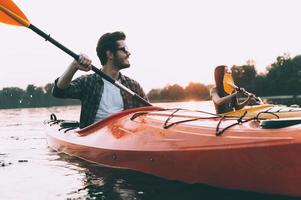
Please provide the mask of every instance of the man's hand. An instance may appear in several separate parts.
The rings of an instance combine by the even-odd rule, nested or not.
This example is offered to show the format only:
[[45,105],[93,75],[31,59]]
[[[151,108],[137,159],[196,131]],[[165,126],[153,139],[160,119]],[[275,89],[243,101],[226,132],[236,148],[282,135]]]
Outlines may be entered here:
[[86,55],[82,54],[80,54],[78,60],[74,60],[69,66],[65,72],[60,77],[57,82],[57,86],[61,89],[65,89],[65,88],[69,87],[70,84],[74,75],[77,71],[78,70],[84,71],[88,71],[92,69],[91,61]]
[[92,69],[92,65],[91,64],[92,62],[88,56],[84,54],[79,54],[79,58],[78,60],[74,60],[71,65],[74,69],[84,71],[88,71]]

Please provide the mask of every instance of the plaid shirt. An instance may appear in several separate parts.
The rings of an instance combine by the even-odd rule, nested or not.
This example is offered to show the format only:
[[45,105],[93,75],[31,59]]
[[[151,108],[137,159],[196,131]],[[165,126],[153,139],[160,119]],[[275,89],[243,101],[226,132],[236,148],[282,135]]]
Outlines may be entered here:
[[[80,127],[83,128],[93,123],[94,123],[95,118],[99,105],[103,91],[104,82],[100,76],[96,74],[90,74],[88,75],[84,75],[76,79],[71,82],[69,87],[65,89],[61,89],[57,87],[57,83],[58,79],[55,80],[55,84],[52,92],[54,97],[62,98],[66,98],[79,99],[81,102]],[[148,100],[142,88],[137,81],[133,80],[128,77],[123,75],[120,73],[119,81],[125,86],[146,100]],[[120,90],[124,105],[124,109],[128,109],[132,108],[146,106],[136,101],[130,94],[128,94],[122,90]]]

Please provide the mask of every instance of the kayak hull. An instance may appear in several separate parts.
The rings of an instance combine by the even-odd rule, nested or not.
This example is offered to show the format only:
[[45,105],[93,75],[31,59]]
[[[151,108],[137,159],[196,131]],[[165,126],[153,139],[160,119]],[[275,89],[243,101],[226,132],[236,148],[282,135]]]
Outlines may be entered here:
[[[156,113],[151,116],[143,115],[132,120],[132,116],[139,111],[152,111],[148,109],[133,109],[122,114],[113,116],[106,121],[95,124],[82,130],[63,133],[63,130],[59,131],[56,125],[47,127],[47,137],[48,145],[54,149],[101,165],[118,168],[130,169],[172,180],[176,180],[188,183],[202,183],[218,187],[292,196],[301,196],[300,186],[301,182],[301,160],[299,156],[301,152],[300,125],[282,129],[272,129],[264,130],[260,128],[257,122],[249,122],[230,129],[221,136],[215,136],[215,127],[220,120],[214,119],[203,120],[196,125],[192,123],[176,125],[167,129],[162,129],[162,122]],[[233,123],[230,119],[226,124]]]
[[[297,196],[301,196],[300,188],[301,180],[298,174],[301,174],[301,169],[292,166],[301,166],[301,162],[287,159],[285,164],[282,158],[279,160],[280,153],[271,153],[270,148],[262,148],[255,151],[253,148],[238,152],[233,150],[221,151],[209,151],[199,150],[175,152],[170,151],[164,152],[156,152],[120,151],[87,147],[62,143],[56,139],[49,140],[49,145],[54,149],[101,165],[118,168],[122,168],[135,170],[160,177],[172,180],[179,180],[188,183],[202,183],[214,186],[231,189],[237,189],[267,193]],[[293,150],[301,151],[300,146],[295,149],[291,147],[278,147],[276,152],[283,152],[285,157],[286,152]],[[247,157],[256,158],[256,162],[252,159],[248,161]],[[275,152],[275,146],[272,152]],[[265,155],[259,157],[257,155]]]

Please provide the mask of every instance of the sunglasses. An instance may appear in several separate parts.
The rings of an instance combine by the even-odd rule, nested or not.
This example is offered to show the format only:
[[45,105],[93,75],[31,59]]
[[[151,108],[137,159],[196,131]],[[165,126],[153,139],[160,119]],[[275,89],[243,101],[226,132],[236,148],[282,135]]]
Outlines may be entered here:
[[130,53],[128,47],[124,46],[126,47],[120,47],[115,49],[115,51],[120,51],[118,50],[125,52],[123,53],[129,54]]

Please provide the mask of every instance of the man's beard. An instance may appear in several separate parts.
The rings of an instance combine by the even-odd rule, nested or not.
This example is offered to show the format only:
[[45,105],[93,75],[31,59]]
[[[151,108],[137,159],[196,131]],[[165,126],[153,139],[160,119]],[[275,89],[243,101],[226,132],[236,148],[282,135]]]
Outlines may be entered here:
[[120,70],[123,69],[131,67],[130,66],[130,64],[129,63],[125,63],[124,60],[120,59],[114,58],[113,62],[113,66],[118,69]]

